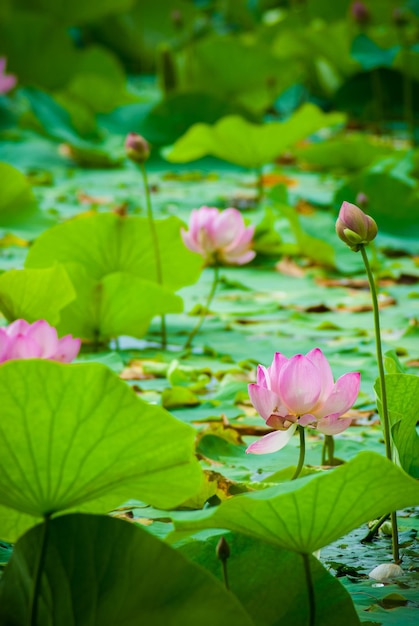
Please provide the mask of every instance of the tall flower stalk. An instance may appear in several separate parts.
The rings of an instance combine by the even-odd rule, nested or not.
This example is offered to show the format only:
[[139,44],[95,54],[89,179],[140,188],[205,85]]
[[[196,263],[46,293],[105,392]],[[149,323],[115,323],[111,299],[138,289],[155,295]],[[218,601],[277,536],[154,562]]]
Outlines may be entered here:
[[[125,148],[127,157],[139,166],[141,173],[143,182],[146,204],[147,214],[152,242],[154,252],[156,273],[157,282],[161,285],[163,284],[163,277],[161,256],[155,220],[153,214],[152,205],[147,173],[145,164],[150,155],[150,148],[148,142],[141,136],[135,133],[129,133],[125,142]],[[165,315],[161,314],[161,337],[162,347],[165,348],[167,344],[167,336]]]
[[[380,383],[382,411],[382,420],[385,444],[386,457],[393,462],[390,422],[388,410],[386,386],[382,348],[379,309],[375,279],[368,258],[366,247],[377,235],[378,229],[374,220],[354,204],[344,202],[341,207],[336,225],[337,234],[353,251],[361,253],[368,279],[373,307],[375,337],[377,361]],[[400,561],[399,553],[397,519],[396,511],[391,513],[393,558],[396,563]]]
[[204,206],[199,209],[192,209],[189,226],[189,230],[182,229],[181,234],[185,245],[191,250],[201,255],[204,261],[204,265],[214,267],[214,276],[210,291],[197,323],[189,335],[185,344],[185,348],[190,348],[195,337],[205,321],[219,281],[219,267],[226,265],[244,265],[253,259],[256,253],[251,249],[254,230],[253,226],[246,227],[241,213],[236,208],[231,208],[221,211],[217,208]]

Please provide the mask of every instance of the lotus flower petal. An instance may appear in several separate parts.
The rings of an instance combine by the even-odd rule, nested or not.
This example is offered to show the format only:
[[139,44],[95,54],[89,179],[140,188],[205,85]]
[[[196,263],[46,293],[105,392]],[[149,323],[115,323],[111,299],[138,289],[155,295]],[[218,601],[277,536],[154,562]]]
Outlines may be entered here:
[[278,407],[280,403],[280,400],[276,394],[270,390],[255,384],[250,384],[248,387],[249,395],[252,403],[261,417],[266,421],[273,413],[278,413]]
[[351,425],[352,419],[348,418],[341,418],[337,415],[328,415],[330,416],[318,420],[316,427],[318,431],[326,435],[334,435],[342,432],[348,428]]
[[199,209],[193,209],[190,218],[188,231],[181,229],[181,235],[186,246],[203,257],[206,265],[228,264],[242,265],[252,260],[256,253],[251,249],[254,227],[245,227],[242,215],[237,209],[229,208],[221,212],[215,207],[204,206]]
[[33,339],[38,345],[41,351],[39,356],[43,358],[52,358],[56,351],[58,346],[58,337],[56,329],[48,324],[45,320],[38,320],[29,327],[25,335],[28,340]]
[[53,357],[54,360],[65,363],[69,363],[73,361],[77,356],[80,350],[81,344],[80,339],[74,339],[71,335],[67,335],[59,339],[57,349]]
[[296,355],[289,360],[283,367],[280,372],[279,383],[280,396],[288,408],[290,413],[297,415],[303,415],[310,412],[317,402],[321,392],[321,378],[317,368],[310,359],[303,355]]
[[42,350],[40,345],[33,339],[23,335],[17,335],[11,343],[8,353],[8,359],[16,359],[39,358],[41,355]]
[[297,424],[293,424],[286,430],[277,430],[262,437],[255,441],[247,448],[246,452],[256,454],[264,454],[278,451],[287,445],[294,433],[297,427]]
[[320,419],[332,414],[341,415],[351,408],[355,401],[358,395],[360,386],[360,372],[352,372],[342,375],[336,382],[329,396],[321,407],[315,413],[316,417]]

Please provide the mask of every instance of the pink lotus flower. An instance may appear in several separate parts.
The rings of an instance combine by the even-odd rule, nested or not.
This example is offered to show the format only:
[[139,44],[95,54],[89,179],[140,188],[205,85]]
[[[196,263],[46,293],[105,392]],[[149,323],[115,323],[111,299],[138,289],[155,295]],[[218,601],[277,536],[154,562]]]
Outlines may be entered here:
[[51,326],[44,320],[39,320],[31,324],[21,318],[8,326],[0,328],[0,363],[13,359],[38,358],[48,359],[65,363],[71,362],[77,355],[80,349],[81,342],[80,339],[74,339],[71,335],[67,335],[59,339],[55,328]]
[[2,57],[0,59],[0,94],[5,93],[9,91],[16,85],[17,81],[16,77],[13,75],[5,73],[6,63],[6,58]]
[[360,374],[356,372],[345,374],[334,383],[332,372],[329,363],[319,348],[315,348],[305,355],[298,354],[289,359],[277,352],[270,367],[258,366],[257,383],[249,385],[249,395],[254,406],[268,426],[276,430],[264,436],[250,445],[246,452],[260,454],[278,451],[289,442],[298,425],[312,427],[327,435],[333,435],[343,431],[351,424],[351,418],[341,418],[353,404],[358,396],[360,384]]
[[248,263],[254,258],[256,253],[251,249],[254,227],[250,226],[246,228],[241,214],[236,208],[229,208],[223,211],[212,207],[203,206],[199,209],[192,210],[190,220],[189,231],[182,229],[181,233],[184,243],[189,249],[202,255],[206,265],[242,265]]

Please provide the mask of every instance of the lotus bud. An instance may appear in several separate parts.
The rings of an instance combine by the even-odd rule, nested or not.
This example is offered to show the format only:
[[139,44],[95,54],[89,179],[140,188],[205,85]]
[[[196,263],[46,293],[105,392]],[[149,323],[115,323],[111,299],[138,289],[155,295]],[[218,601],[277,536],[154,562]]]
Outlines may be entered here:
[[356,204],[356,206],[359,206],[363,211],[367,207],[369,203],[369,199],[367,195],[361,191],[357,195],[355,200]]
[[230,556],[230,548],[228,543],[224,537],[223,535],[216,546],[216,554],[218,559],[223,562],[227,561],[227,560]]
[[150,147],[147,141],[140,135],[136,133],[132,132],[127,135],[125,142],[125,149],[127,157],[131,160],[136,163],[141,164],[145,163],[148,159],[150,155]]
[[357,1],[352,3],[350,11],[353,18],[355,22],[361,25],[367,24],[370,20],[370,12],[367,6],[363,2]]
[[181,11],[177,9],[173,9],[170,15],[171,21],[173,25],[176,29],[180,30],[183,28],[184,24],[183,15]]
[[377,224],[374,219],[364,213],[360,208],[353,204],[343,201],[336,224],[336,231],[339,237],[354,251],[359,251],[362,246],[366,245],[374,239],[378,232]]

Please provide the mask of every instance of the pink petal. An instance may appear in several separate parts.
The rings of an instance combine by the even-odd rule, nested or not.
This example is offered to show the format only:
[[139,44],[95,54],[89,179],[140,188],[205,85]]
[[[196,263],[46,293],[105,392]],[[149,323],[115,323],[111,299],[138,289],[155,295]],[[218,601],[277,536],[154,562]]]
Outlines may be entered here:
[[329,415],[335,414],[339,416],[343,414],[352,407],[358,395],[360,386],[360,372],[352,372],[341,376],[336,382],[329,396],[324,403],[315,413],[316,417],[320,419]]
[[5,330],[10,337],[14,337],[18,335],[24,335],[30,327],[30,325],[27,321],[22,319],[18,319],[11,324],[6,327]]
[[23,335],[18,335],[13,338],[9,347],[8,355],[8,359],[15,359],[38,358],[41,356],[41,349],[36,341]]
[[0,76],[0,94],[5,93],[6,93],[15,87],[17,80],[15,76],[10,74],[5,74],[7,75]]
[[262,454],[275,452],[285,447],[293,435],[297,427],[297,424],[293,424],[285,431],[281,431],[279,430],[268,434],[262,437],[253,443],[247,448],[246,453],[258,454]]
[[265,421],[274,413],[279,413],[280,398],[275,393],[270,390],[256,384],[248,384],[248,390],[251,401],[258,413]]
[[252,239],[254,234],[254,226],[250,226],[245,229],[243,223],[243,228],[237,235],[229,244],[226,248],[226,252],[235,251],[236,253],[240,253],[247,249],[251,246]]
[[256,252],[250,250],[243,254],[238,255],[238,256],[234,253],[223,254],[223,259],[227,264],[238,265],[243,265],[253,260],[256,255]]
[[199,247],[195,241],[191,236],[189,232],[182,228],[181,231],[181,235],[184,243],[186,247],[193,251],[201,254],[203,252],[202,251]]
[[316,423],[317,421],[314,415],[307,413],[298,418],[298,423],[302,426],[306,426],[311,425],[316,428]]
[[257,385],[261,386],[268,389],[271,389],[271,385],[270,381],[269,370],[262,365],[258,365],[257,370]]
[[271,383],[270,386],[279,396],[279,378],[280,372],[284,365],[288,362],[288,358],[279,352],[276,352],[273,359],[271,366],[267,370]]
[[73,338],[71,335],[67,335],[59,339],[57,349],[55,353],[52,357],[53,360],[65,363],[69,363],[74,360],[77,356],[79,352],[81,345],[81,340]]
[[280,397],[288,408],[290,413],[297,415],[303,415],[310,412],[317,402],[321,392],[321,383],[320,374],[316,366],[305,355],[296,355],[285,364],[281,370],[279,380],[279,385]]
[[237,209],[229,208],[219,214],[215,222],[214,234],[218,248],[222,248],[230,246],[234,241],[242,236],[244,229],[244,222],[241,214]]
[[7,360],[8,350],[11,341],[5,329],[4,328],[0,328],[0,363],[5,361]]
[[45,320],[38,320],[30,326],[26,334],[27,339],[32,339],[37,343],[41,351],[39,356],[42,358],[51,358],[58,348],[58,338],[56,329],[48,324]]
[[324,402],[326,398],[330,395],[334,385],[334,381],[332,372],[329,363],[327,359],[319,348],[315,348],[306,355],[317,368],[320,374],[321,386],[321,391],[318,402]]
[[337,415],[330,415],[327,417],[323,418],[318,421],[316,427],[318,431],[326,435],[334,435],[342,432],[350,426],[352,419],[348,418],[341,418]]

